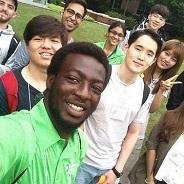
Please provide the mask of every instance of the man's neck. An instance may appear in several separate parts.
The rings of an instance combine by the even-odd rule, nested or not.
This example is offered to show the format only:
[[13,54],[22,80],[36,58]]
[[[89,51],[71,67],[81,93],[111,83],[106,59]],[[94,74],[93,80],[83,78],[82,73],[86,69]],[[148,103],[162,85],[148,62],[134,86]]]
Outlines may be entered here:
[[54,127],[58,133],[60,137],[66,140],[68,140],[72,134],[72,132],[68,133],[67,133],[61,130],[63,129],[57,125],[60,125],[59,121],[58,123],[55,121],[58,121],[54,119],[50,112],[48,102],[49,104],[48,100],[49,96],[48,98],[49,95],[47,90],[46,93],[44,95],[44,104],[49,117]]
[[4,30],[8,27],[8,23],[0,23],[0,31]]
[[26,82],[28,83],[39,91],[42,92],[46,89],[46,83],[47,75],[46,70],[40,69],[37,68],[39,67],[32,65],[31,63],[29,64],[23,68],[22,73],[22,75]]
[[124,64],[121,64],[118,72],[119,79],[126,85],[130,85],[134,83],[135,82],[138,75],[139,74],[134,73],[127,68],[126,63],[122,63]]
[[68,32],[68,42],[66,43],[72,43],[73,41],[72,32]]

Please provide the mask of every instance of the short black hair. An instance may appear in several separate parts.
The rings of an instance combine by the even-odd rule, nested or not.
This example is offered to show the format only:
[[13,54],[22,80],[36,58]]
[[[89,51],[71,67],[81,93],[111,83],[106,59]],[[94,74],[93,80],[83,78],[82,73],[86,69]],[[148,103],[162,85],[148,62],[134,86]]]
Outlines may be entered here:
[[64,11],[68,6],[68,5],[72,3],[81,4],[79,5],[83,6],[84,10],[83,19],[87,13],[87,2],[84,0],[67,0],[64,6]]
[[15,12],[17,9],[18,5],[18,1],[16,0],[12,0],[15,6]]
[[62,46],[66,45],[67,43],[67,32],[65,26],[57,19],[51,16],[45,15],[40,15],[31,19],[26,26],[26,27],[23,34],[24,38],[25,41],[28,46],[30,40],[35,36],[41,36],[45,37],[52,36],[59,36],[61,40]]
[[57,75],[59,72],[63,62],[68,55],[73,54],[81,54],[89,56],[96,59],[96,60],[104,66],[106,73],[106,77],[104,87],[105,89],[105,87],[109,81],[109,80],[111,73],[111,68],[108,61],[107,57],[103,50],[94,44],[93,43],[85,42],[73,42],[61,48],[56,52],[52,58],[52,59],[47,71],[47,75]]
[[167,19],[169,16],[170,12],[167,6],[161,4],[157,4],[153,6],[152,6],[150,10],[150,14],[156,13],[160,15],[165,19]]
[[136,40],[142,36],[146,35],[150,37],[151,38],[156,42],[157,46],[156,56],[158,56],[161,50],[163,42],[162,41],[159,35],[153,31],[149,29],[146,29],[142,30],[137,30],[133,32],[130,36],[128,41],[128,45],[131,46],[131,44],[133,44]]
[[115,21],[109,26],[108,31],[109,33],[113,28],[120,27],[121,27],[123,31],[124,37],[126,36],[126,25],[123,23],[119,21]]

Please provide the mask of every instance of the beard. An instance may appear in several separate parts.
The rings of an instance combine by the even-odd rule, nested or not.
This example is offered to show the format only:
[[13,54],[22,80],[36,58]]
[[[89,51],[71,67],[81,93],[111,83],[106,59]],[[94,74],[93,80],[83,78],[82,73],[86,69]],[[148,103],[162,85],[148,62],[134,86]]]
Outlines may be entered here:
[[60,110],[57,104],[58,102],[53,99],[56,99],[55,96],[56,93],[54,91],[52,87],[48,93],[48,106],[52,119],[53,124],[54,126],[57,130],[59,134],[62,132],[67,133],[65,134],[70,134],[74,132],[76,129],[82,125],[83,121],[78,123],[74,123],[63,118],[60,112]]

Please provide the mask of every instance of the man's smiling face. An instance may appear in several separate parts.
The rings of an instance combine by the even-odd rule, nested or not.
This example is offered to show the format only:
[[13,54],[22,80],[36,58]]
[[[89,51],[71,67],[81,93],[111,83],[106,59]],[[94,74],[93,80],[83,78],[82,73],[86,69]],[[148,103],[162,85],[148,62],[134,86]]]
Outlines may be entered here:
[[66,131],[70,132],[80,126],[83,122],[96,108],[100,99],[101,94],[104,88],[105,80],[105,76],[106,74],[104,66],[100,63],[94,58],[90,56],[79,54],[69,54],[64,60],[61,66],[59,73],[55,76],[55,75],[48,76],[47,82],[48,94],[48,106],[50,113],[54,120],[57,126]]

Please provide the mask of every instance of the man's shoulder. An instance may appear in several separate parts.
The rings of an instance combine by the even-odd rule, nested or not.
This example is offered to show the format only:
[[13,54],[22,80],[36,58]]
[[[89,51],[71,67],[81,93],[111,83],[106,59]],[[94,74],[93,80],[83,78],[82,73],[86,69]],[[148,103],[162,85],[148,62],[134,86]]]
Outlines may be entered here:
[[8,122],[6,123],[8,127],[9,126],[10,126],[11,123],[12,125],[17,126],[26,127],[30,122],[29,123],[30,117],[30,112],[26,110],[22,110],[22,111],[12,113],[8,115],[4,116],[0,116],[0,121],[3,122]]

